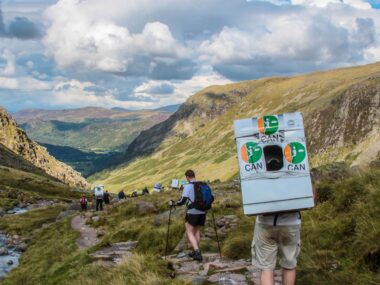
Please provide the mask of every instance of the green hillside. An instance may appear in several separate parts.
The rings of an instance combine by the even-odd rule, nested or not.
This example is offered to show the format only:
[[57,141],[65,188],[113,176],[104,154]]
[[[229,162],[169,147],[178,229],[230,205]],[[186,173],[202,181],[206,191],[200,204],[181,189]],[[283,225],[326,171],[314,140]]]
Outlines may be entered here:
[[[178,278],[170,279],[170,269],[161,257],[165,249],[165,237],[167,228],[168,200],[178,198],[179,193],[168,191],[161,194],[155,194],[132,199],[116,204],[107,211],[100,213],[97,220],[89,219],[88,224],[103,233],[100,237],[100,244],[81,251],[74,243],[80,234],[71,228],[70,223],[72,216],[53,222],[61,209],[57,206],[41,210],[32,211],[22,215],[7,217],[0,220],[0,228],[12,233],[24,235],[27,233],[34,239],[29,248],[22,256],[20,266],[11,272],[0,284],[4,285],[19,284],[30,285],[41,284],[100,285],[106,283],[115,285],[132,284],[189,284]],[[297,284],[304,285],[337,284],[354,284],[359,285],[380,284],[379,266],[380,246],[378,242],[380,231],[379,211],[380,193],[380,171],[374,164],[368,169],[353,171],[341,164],[328,166],[314,170],[316,187],[319,194],[317,207],[311,211],[304,211],[302,217],[302,248],[298,265]],[[244,216],[242,211],[241,194],[238,189],[230,184],[212,184],[216,197],[214,208],[216,219],[233,216],[239,218],[236,227],[225,232],[219,231],[223,256],[235,260],[250,258],[250,247],[255,218]],[[136,239],[138,243],[132,255],[126,258],[119,264],[98,263],[90,256],[98,249],[109,244]],[[173,214],[172,219],[169,251],[172,253],[184,234],[183,212],[179,208]],[[213,235],[202,242],[202,252],[217,252],[215,236]],[[150,211],[139,211],[139,205],[152,204]],[[204,234],[213,229],[211,219],[208,218]],[[50,226],[41,228],[41,224],[50,221]],[[198,284],[211,284],[206,281]],[[88,213],[91,218],[95,213]],[[208,274],[214,274],[211,269]]]
[[120,109],[110,109],[91,107],[67,110],[22,110],[14,114],[17,121],[33,140],[45,144],[75,148],[87,152],[99,152],[124,151],[128,145],[141,131],[161,122],[170,116],[171,112],[150,110],[136,111],[131,111]]
[[238,170],[232,120],[268,114],[278,114],[288,112],[301,111],[304,118],[311,163],[313,167],[336,161],[348,161],[350,165],[367,165],[378,155],[380,148],[378,141],[380,137],[379,113],[380,103],[380,63],[369,65],[308,74],[293,77],[275,78],[267,78],[222,86],[211,86],[190,97],[169,119],[141,133],[129,146],[124,158],[125,163],[117,167],[99,173],[89,178],[93,182],[106,184],[108,189],[116,191],[124,187],[128,190],[157,182],[169,183],[172,178],[180,177],[187,168],[194,168],[201,180],[227,180],[238,175]]

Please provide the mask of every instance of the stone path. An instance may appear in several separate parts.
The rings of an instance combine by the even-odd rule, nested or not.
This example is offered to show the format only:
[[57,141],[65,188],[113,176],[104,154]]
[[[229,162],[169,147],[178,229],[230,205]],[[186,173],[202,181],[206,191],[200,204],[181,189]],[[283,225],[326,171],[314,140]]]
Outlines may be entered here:
[[131,251],[136,247],[137,243],[137,241],[129,241],[125,242],[121,242],[112,244],[108,246],[104,247],[97,251],[91,254],[92,257],[94,261],[100,262],[104,264],[110,264],[108,265],[118,264],[122,262],[123,258],[130,256],[132,254]]
[[99,241],[96,230],[86,225],[86,218],[81,215],[74,216],[71,222],[71,225],[73,229],[79,231],[81,235],[76,241],[77,246],[81,249],[85,249],[92,246],[96,245]]
[[[249,260],[237,260],[221,259],[218,254],[210,253],[203,254],[204,260],[202,263],[196,262],[189,258],[183,253],[179,253],[181,254],[168,256],[167,259],[169,266],[173,271],[173,277],[189,281],[194,285],[207,284],[234,285],[260,285],[260,270],[254,267]],[[275,285],[281,285],[281,270],[275,270]]]

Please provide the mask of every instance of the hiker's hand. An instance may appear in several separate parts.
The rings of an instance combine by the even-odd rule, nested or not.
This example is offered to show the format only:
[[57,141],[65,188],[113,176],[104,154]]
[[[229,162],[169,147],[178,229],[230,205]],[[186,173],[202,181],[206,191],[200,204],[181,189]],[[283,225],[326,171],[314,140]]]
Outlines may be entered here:
[[175,206],[175,202],[172,200],[170,200],[169,203],[169,207],[174,207]]

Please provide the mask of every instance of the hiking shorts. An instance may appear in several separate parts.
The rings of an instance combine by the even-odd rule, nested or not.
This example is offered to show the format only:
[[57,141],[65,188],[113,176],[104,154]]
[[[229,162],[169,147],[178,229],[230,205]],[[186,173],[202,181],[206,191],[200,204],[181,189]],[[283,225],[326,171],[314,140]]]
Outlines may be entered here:
[[254,233],[251,249],[252,253],[252,263],[260,269],[270,271],[274,270],[276,265],[277,255],[279,256],[280,262],[279,261],[281,267],[287,269],[294,269],[297,265],[297,258],[300,252],[300,225],[282,226],[274,226],[256,223]]
[[206,214],[186,214],[185,221],[191,225],[195,227],[198,226],[205,226]]

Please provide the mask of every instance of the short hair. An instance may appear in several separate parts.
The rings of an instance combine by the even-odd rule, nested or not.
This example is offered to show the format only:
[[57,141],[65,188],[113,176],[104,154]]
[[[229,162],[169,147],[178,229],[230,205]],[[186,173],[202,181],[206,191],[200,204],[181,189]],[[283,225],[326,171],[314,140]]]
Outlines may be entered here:
[[190,178],[195,178],[195,174],[194,171],[189,169],[189,171],[188,169],[185,173],[185,177],[186,176]]

